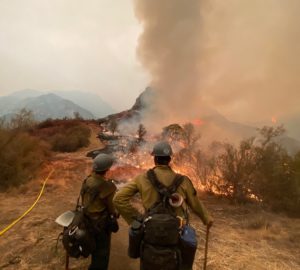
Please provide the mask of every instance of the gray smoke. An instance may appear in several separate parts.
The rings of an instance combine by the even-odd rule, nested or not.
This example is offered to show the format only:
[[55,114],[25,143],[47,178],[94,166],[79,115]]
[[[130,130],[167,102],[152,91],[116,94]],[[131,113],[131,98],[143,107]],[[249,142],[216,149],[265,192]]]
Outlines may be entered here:
[[144,30],[140,38],[137,52],[140,60],[146,70],[150,73],[152,86],[160,92],[157,105],[160,110],[160,119],[184,119],[201,116],[204,104],[214,107],[233,120],[246,121],[254,121],[269,120],[273,116],[280,118],[284,115],[299,113],[300,87],[300,32],[299,21],[300,1],[296,0],[253,0],[249,1],[233,0],[210,0],[206,1],[194,0],[135,0],[135,12],[137,17],[142,24]]
[[[152,79],[151,84],[153,88],[159,91],[158,99],[158,106],[160,118],[174,118],[178,120],[182,117],[182,106],[187,94],[193,97],[186,100],[185,106],[193,107],[197,105],[199,98],[200,80],[199,73],[200,45],[201,39],[200,34],[201,20],[200,11],[201,5],[199,0],[191,0],[187,1],[179,0],[135,0],[135,9],[136,15],[142,24],[144,30],[139,40],[138,55],[143,65],[149,72]],[[190,110],[185,111],[190,113]]]

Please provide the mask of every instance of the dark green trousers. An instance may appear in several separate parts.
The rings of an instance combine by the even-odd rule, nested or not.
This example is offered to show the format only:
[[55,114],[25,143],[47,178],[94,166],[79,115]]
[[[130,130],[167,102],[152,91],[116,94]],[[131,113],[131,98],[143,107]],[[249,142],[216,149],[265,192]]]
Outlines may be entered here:
[[91,270],[108,270],[110,252],[111,234],[111,232],[106,232],[108,231],[104,230],[103,231],[95,233],[96,247],[95,251],[92,253],[91,258],[91,263],[88,269]]

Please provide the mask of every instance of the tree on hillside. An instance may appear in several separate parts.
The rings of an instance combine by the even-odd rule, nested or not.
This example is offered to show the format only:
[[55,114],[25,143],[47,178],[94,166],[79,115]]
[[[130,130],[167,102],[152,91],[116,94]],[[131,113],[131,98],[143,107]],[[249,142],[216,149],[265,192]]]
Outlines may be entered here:
[[78,120],[82,120],[83,119],[79,112],[78,113],[77,111],[73,113],[75,119]]
[[140,124],[137,131],[138,141],[139,143],[144,141],[144,138],[147,132],[145,126],[142,124]]
[[161,136],[163,140],[180,141],[184,140],[184,131],[182,127],[178,124],[172,124],[163,128],[163,130]]
[[226,194],[231,197],[238,202],[243,202],[247,200],[249,195],[250,188],[252,187],[253,178],[253,174],[256,168],[257,156],[254,148],[254,142],[255,138],[251,138],[246,140],[242,141],[238,147],[236,147],[228,143],[223,143],[223,151],[211,164],[213,168],[213,172],[214,186],[220,193]]
[[285,131],[282,125],[278,127],[264,127],[258,130],[262,136],[261,145],[256,147],[257,169],[255,173],[255,181],[253,187],[253,191],[262,199],[265,204],[269,205],[273,208],[279,210],[285,210],[292,209],[297,197],[299,198],[300,194],[297,190],[297,185],[295,177],[295,173],[292,169],[293,163],[293,157],[289,156],[286,150],[278,143],[274,139],[279,136],[283,135]]
[[252,138],[242,141],[238,147],[232,145],[227,143],[223,145],[223,152],[216,157],[211,164],[213,173],[211,177],[220,192],[229,196],[237,202],[243,202],[254,196],[265,205],[270,207],[275,210],[284,211],[295,214],[300,214],[300,169],[299,167],[300,161],[300,156],[291,157],[281,145],[276,142],[276,138],[284,133],[284,128],[281,126],[276,128],[272,127],[264,127],[257,132],[263,137],[259,140]]
[[201,137],[200,134],[197,133],[193,124],[189,123],[185,123],[183,127],[184,133],[185,147],[191,151],[197,147],[197,143]]
[[17,113],[15,115],[11,120],[10,123],[10,128],[18,130],[28,130],[32,128],[36,123],[36,122],[34,118],[33,112],[24,108]]
[[108,125],[109,130],[111,131],[113,135],[115,135],[113,134],[117,131],[118,125],[118,123],[116,119],[111,119]]
[[176,142],[180,142],[180,149],[174,156],[173,163],[178,167],[185,167],[185,172],[192,178],[198,181],[203,185],[205,185],[207,180],[202,177],[205,175],[203,163],[204,163],[204,155],[198,146],[199,140],[201,136],[195,129],[193,124],[187,123],[182,127],[178,125],[174,124],[168,128],[168,132],[172,138],[176,138]]
[[258,133],[262,136],[262,140],[261,141],[262,147],[264,147],[268,145],[273,139],[284,134],[285,133],[285,129],[284,129],[283,125],[279,125],[281,126],[274,127],[264,126],[263,128],[257,129]]

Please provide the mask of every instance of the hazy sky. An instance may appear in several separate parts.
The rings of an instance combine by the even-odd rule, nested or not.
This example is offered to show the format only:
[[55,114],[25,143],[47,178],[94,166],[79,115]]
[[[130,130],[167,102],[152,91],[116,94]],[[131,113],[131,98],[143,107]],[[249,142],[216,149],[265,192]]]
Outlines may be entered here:
[[[231,119],[243,122],[264,120],[291,114],[300,114],[300,21],[299,17],[300,7],[299,0],[162,0],[87,0],[0,0],[0,95],[26,88],[41,90],[78,90],[96,92],[117,109],[124,109],[130,107],[139,93],[151,82],[164,89],[167,104],[172,108],[179,107],[178,101],[183,112],[191,108],[196,115],[198,106],[203,102],[212,106]],[[183,3],[190,6],[184,8]],[[144,34],[139,38],[144,29]]]
[[148,80],[145,73],[136,59],[136,44],[141,28],[135,18],[131,0],[112,1],[108,0],[90,0],[86,1],[78,0],[0,0],[0,95],[27,88],[41,90],[78,90],[96,92],[118,110],[130,107],[139,93],[146,87]]

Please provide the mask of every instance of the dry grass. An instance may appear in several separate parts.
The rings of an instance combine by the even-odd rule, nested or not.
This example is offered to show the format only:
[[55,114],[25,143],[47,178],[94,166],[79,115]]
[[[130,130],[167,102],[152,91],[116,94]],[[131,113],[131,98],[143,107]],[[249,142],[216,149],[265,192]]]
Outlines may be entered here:
[[242,228],[256,230],[262,229],[266,230],[270,228],[271,226],[271,225],[266,216],[262,214],[258,214],[251,216],[248,218],[244,219],[242,224]]
[[[70,154],[57,154],[53,159],[40,173],[39,177],[21,188],[12,190],[7,193],[0,194],[0,207],[1,211],[0,228],[2,229],[18,216],[31,205],[39,191],[41,182],[52,167],[57,169],[49,181],[44,195],[35,209],[23,220],[0,238],[0,269],[7,270],[15,269],[26,270],[30,269],[37,270],[56,270],[64,268],[64,254],[61,244],[56,252],[55,245],[55,239],[62,228],[54,223],[55,218],[63,212],[73,208],[81,185],[82,179],[90,172],[91,160],[85,157],[85,153],[91,149],[99,147],[99,143],[95,139],[97,129],[93,126],[91,145],[75,153]],[[265,212],[253,206],[235,206],[222,199],[218,199],[211,197],[204,197],[204,202],[212,213],[216,221],[211,231],[209,244],[208,263],[208,270],[237,270],[241,269],[252,270],[277,270],[300,269],[300,220]],[[121,228],[117,235],[113,236],[111,255],[111,261],[110,270],[135,270],[139,269],[138,261],[129,259],[126,254],[127,250],[127,235],[128,227],[121,219]],[[196,257],[194,270],[202,269],[204,249],[204,227],[198,218],[192,215],[192,223],[197,231],[199,239],[198,251]],[[70,265],[73,270],[87,269],[88,260],[71,260]]]
[[[205,202],[214,213],[215,221],[215,225],[211,231],[209,246],[209,252],[208,269],[260,269],[264,270],[295,269],[300,269],[300,241],[292,239],[299,237],[300,220],[265,212],[254,207],[250,206],[242,206],[240,207],[231,205],[225,201],[221,205],[221,202],[210,198]],[[198,233],[201,239],[194,269],[200,269],[203,263],[204,245],[204,234],[203,227],[194,218]]]
[[46,145],[36,138],[30,135],[25,132],[5,130],[0,129],[0,140],[1,144],[0,155],[0,191],[4,191],[11,187],[15,186],[19,186],[24,183],[30,180],[35,172],[40,166],[49,154],[49,152]]

